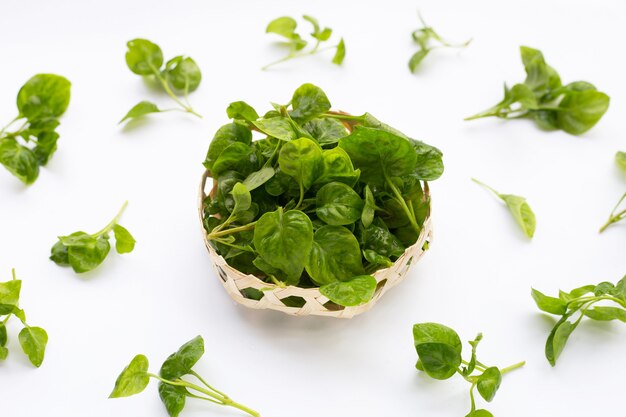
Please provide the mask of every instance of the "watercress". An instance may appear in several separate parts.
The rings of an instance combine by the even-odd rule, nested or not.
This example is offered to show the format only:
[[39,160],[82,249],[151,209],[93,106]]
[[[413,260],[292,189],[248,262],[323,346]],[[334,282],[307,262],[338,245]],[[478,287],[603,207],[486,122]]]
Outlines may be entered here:
[[576,135],[584,133],[593,127],[601,118],[608,109],[610,100],[608,95],[597,90],[595,86],[585,81],[576,81],[563,86],[559,74],[550,66],[546,63],[542,53],[538,50],[524,46],[520,47],[523,64],[527,75],[525,81],[510,88],[505,84],[504,91],[504,100],[487,110],[465,119],[470,120],[493,116],[501,118],[531,118],[541,127],[547,129],[560,129],[568,133]]
[[533,238],[536,226],[536,219],[534,214],[524,197],[508,194],[502,194],[489,186],[481,182],[476,179],[472,178],[473,181],[492,192],[505,203],[514,219],[522,229],[528,238]]
[[6,282],[0,283],[0,360],[5,360],[9,352],[6,346],[8,341],[7,329],[6,325],[10,318],[14,316],[19,319],[24,326],[19,333],[18,339],[23,351],[28,357],[30,362],[36,367],[40,367],[44,359],[45,350],[48,340],[47,332],[43,328],[28,325],[26,319],[26,315],[23,309],[19,307],[20,296],[22,281],[17,279],[14,268],[12,271],[12,280]]
[[[18,115],[0,130],[0,163],[12,174],[25,184],[29,185],[35,182],[38,177],[41,166],[45,166],[56,151],[59,134],[55,131],[59,124],[59,119],[65,112],[69,104],[71,83],[64,77],[53,74],[37,74],[29,79],[21,88],[18,93],[17,100]],[[17,122],[19,127],[10,129]]]
[[416,72],[421,62],[428,56],[431,51],[442,48],[465,48],[471,43],[471,39],[461,44],[452,44],[445,40],[430,26],[426,24],[421,14],[418,11],[418,17],[423,27],[412,32],[413,41],[419,46],[419,50],[412,55],[408,64],[409,68],[412,73]]
[[102,263],[107,256],[110,250],[109,236],[111,231],[114,233],[116,250],[119,254],[130,253],[134,248],[136,241],[127,229],[120,225],[118,222],[127,205],[126,201],[116,216],[101,230],[93,234],[89,234],[83,231],[79,231],[66,236],[59,236],[57,242],[52,246],[50,259],[60,266],[71,266],[75,273],[82,273],[90,271],[94,269]]
[[[408,247],[416,242],[430,208],[426,182],[439,178],[443,172],[442,154],[438,149],[408,137],[366,113],[360,117],[332,111],[329,99],[321,89],[311,84],[304,84],[295,91],[288,105],[276,105],[262,116],[244,101],[230,103],[226,113],[234,120],[217,131],[209,147],[204,165],[214,180],[214,191],[203,201],[204,224],[210,244],[233,267],[245,273],[251,273],[270,283],[281,286],[319,287],[322,294],[334,303],[343,306],[354,306],[370,301],[378,284],[371,274],[392,264]],[[263,292],[246,292],[246,296],[260,298]]]
[[332,29],[327,27],[322,28],[316,18],[304,14],[302,18],[312,25],[314,31],[309,34],[313,38],[314,46],[306,51],[305,49],[309,42],[303,39],[301,35],[296,32],[297,24],[295,19],[286,16],[275,19],[269,23],[266,29],[266,33],[274,33],[285,39],[280,43],[289,48],[288,55],[263,67],[264,70],[274,65],[293,59],[299,58],[316,54],[329,49],[335,49],[335,53],[331,62],[337,65],[341,65],[345,57],[346,51],[345,43],[342,37],[337,44],[323,48],[319,48],[323,43],[328,41],[332,35]]
[[[204,353],[204,341],[201,336],[197,336],[180,347],[177,352],[170,355],[162,365],[158,375],[149,372],[149,363],[147,357],[141,354],[135,356],[130,363],[117,378],[114,389],[108,398],[117,398],[126,397],[141,393],[148,385],[151,378],[159,381],[158,389],[160,397],[170,417],[177,417],[185,407],[187,398],[201,399],[215,404],[236,408],[254,417],[258,417],[259,413],[233,400],[227,395],[208,384],[201,376],[192,369]],[[191,378],[195,378],[197,382],[190,381]]]
[[[538,308],[546,313],[561,316],[553,328],[546,342],[545,355],[550,364],[554,366],[558,358],[562,352],[571,334],[576,328],[584,317],[599,321],[606,321],[619,320],[626,323],[626,276],[614,285],[608,281],[595,285],[585,285],[574,289],[569,292],[559,291],[559,298],[547,296],[532,288],[531,294]],[[601,301],[603,305],[595,305]],[[578,317],[574,320],[576,313]],[[614,304],[609,306],[604,304]]]
[[502,369],[494,366],[488,366],[477,360],[476,350],[479,343],[482,339],[482,334],[478,334],[474,340],[468,342],[472,348],[469,361],[463,360],[462,355],[462,343],[459,336],[452,328],[436,323],[420,323],[413,326],[414,345],[419,358],[416,364],[416,369],[437,380],[447,380],[457,373],[471,384],[469,392],[471,404],[471,408],[466,417],[489,417],[493,415],[485,409],[477,409],[475,404],[474,389],[476,389],[481,397],[488,402],[492,401],[500,386],[504,374],[523,366],[526,362],[521,362]]
[[620,169],[626,171],[626,152],[620,151],[618,151],[615,156],[616,163]]
[[202,116],[195,112],[189,102],[188,95],[197,89],[202,79],[201,71],[193,59],[182,55],[176,56],[164,63],[164,57],[161,49],[157,44],[145,39],[133,39],[127,43],[126,62],[129,69],[137,75],[155,80],[165,92],[180,107],[165,109],[161,109],[154,103],[147,101],[141,101],[128,111],[119,123],[153,113],[172,111],[181,111],[189,113],[201,118]]
[[626,219],[626,207],[623,207],[622,204],[626,199],[626,193],[624,193],[618,201],[610,214],[608,219],[604,225],[600,228],[599,233],[604,232],[609,226],[622,220]]

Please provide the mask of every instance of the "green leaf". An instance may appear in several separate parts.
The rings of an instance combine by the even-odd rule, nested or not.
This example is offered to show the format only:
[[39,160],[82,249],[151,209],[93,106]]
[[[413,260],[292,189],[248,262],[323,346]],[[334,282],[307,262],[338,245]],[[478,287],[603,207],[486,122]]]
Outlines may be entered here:
[[536,226],[536,221],[535,216],[529,205],[527,203],[525,198],[513,195],[508,195],[504,194],[499,196],[506,204],[514,218],[519,225],[523,230],[527,237],[533,238]]
[[16,177],[21,180],[24,184],[29,185],[35,182],[39,174],[39,164],[36,155],[28,148],[17,143],[16,139],[10,138],[4,138],[0,140],[0,163],[10,172]]
[[252,199],[251,195],[246,186],[241,183],[236,183],[231,192],[233,196],[234,202],[234,207],[231,213],[234,219],[241,214],[249,209],[252,203]]
[[594,90],[588,90],[579,92],[568,92],[558,105],[557,120],[558,125],[562,130],[575,135],[581,134],[592,128],[601,118],[608,109],[610,100],[608,95]]
[[333,55],[332,63],[337,65],[341,65],[345,59],[346,51],[345,43],[343,38],[341,38],[337,46],[337,48],[334,57]]
[[484,409],[478,409],[473,411],[466,415],[466,417],[493,417],[493,414],[488,411]]
[[284,16],[286,17],[280,17],[271,21],[268,25],[266,29],[266,33],[274,33],[284,37],[291,40],[295,32],[297,26],[297,22],[293,18]]
[[615,159],[617,164],[620,169],[625,170],[626,170],[626,152],[618,151],[615,156]]
[[369,249],[374,251],[381,255],[388,257],[399,257],[404,253],[405,248],[401,241],[393,234],[389,230],[385,223],[378,217],[375,218],[371,225],[362,230],[360,241],[363,249],[365,250]]
[[61,241],[57,241],[53,246],[51,250],[51,254],[50,259],[58,265],[61,266],[69,266],[69,260],[68,247],[64,245]]
[[356,168],[361,170],[360,180],[371,185],[384,185],[386,177],[402,177],[411,173],[416,166],[417,156],[410,142],[406,139],[395,134],[374,128],[363,127],[357,126],[351,134],[339,141],[339,146],[347,152]]
[[0,347],[2,347],[6,346],[8,340],[6,327],[5,323],[1,322],[0,323]]
[[423,60],[429,53],[431,49],[422,49],[413,54],[409,61],[409,68],[412,74],[416,72],[419,65]]
[[335,281],[345,281],[355,276],[362,275],[364,272],[361,257],[361,253],[358,241],[352,233],[344,227],[338,226],[323,226],[315,232],[312,247],[306,265],[306,270],[314,282],[319,285],[329,284]]
[[135,246],[136,241],[127,229],[117,223],[113,228],[114,235],[116,240],[116,251],[121,254],[128,253],[132,252]]
[[190,57],[176,56],[167,62],[165,70],[168,79],[174,88],[180,91],[189,92],[195,91],[198,87],[201,81],[202,77],[200,69],[194,60]]
[[477,383],[477,387],[478,391],[483,398],[488,402],[492,401],[500,385],[502,380],[502,376],[500,370],[496,367],[490,367],[485,370],[478,378]]
[[306,121],[325,113],[331,108],[331,104],[323,90],[312,84],[307,83],[302,85],[294,92],[291,103],[293,108],[290,116],[295,120],[302,122]]
[[149,364],[147,357],[140,354],[133,358],[129,365],[124,369],[117,379],[113,390],[109,397],[110,398],[118,398],[130,396],[140,393],[145,389],[149,382],[148,370]]
[[227,115],[230,119],[234,119],[245,120],[251,122],[256,121],[259,117],[258,113],[249,105],[243,101],[237,101],[229,104],[227,108]]
[[626,310],[615,307],[597,306],[591,309],[584,310],[584,315],[594,320],[601,321],[606,321],[619,320],[626,323]]
[[318,144],[307,138],[300,138],[286,143],[281,149],[278,160],[281,171],[295,179],[305,189],[309,189],[321,171],[322,157],[322,151]]
[[7,357],[9,352],[7,348],[3,346],[0,346],[0,360],[5,360]]
[[290,282],[298,282],[309,256],[313,242],[313,228],[309,217],[301,211],[295,210],[285,211],[280,206],[276,211],[266,213],[257,221],[254,231],[254,246],[262,258],[271,266],[282,271]]
[[269,136],[285,141],[291,141],[297,139],[298,136],[288,119],[283,117],[274,117],[267,119],[261,119],[251,123],[262,132]]
[[125,116],[120,120],[119,124],[120,124],[127,120],[141,117],[151,113],[157,113],[162,111],[156,106],[158,105],[148,101],[141,101],[129,110]]
[[570,290],[570,295],[575,298],[577,298],[581,296],[589,293],[593,293],[596,287],[595,285],[587,285],[576,288],[571,291]]
[[213,163],[211,171],[214,177],[218,177],[224,173],[233,170],[239,172],[243,175],[247,175],[258,168],[258,157],[253,147],[247,144],[240,142],[234,142],[224,149],[220,154],[216,161]]
[[369,186],[367,184],[364,188],[365,200],[361,216],[362,223],[366,228],[370,226],[374,218],[376,205],[374,196]]
[[220,127],[214,136],[209,147],[204,164],[207,169],[212,169],[215,162],[224,150],[233,143],[238,142],[248,145],[250,145],[252,140],[252,134],[249,128],[237,123],[231,123]]
[[103,236],[94,241],[96,242],[81,245],[69,246],[68,251],[68,259],[73,270],[77,273],[82,273],[90,271],[94,269],[102,263],[108,254],[110,249],[110,245],[108,239]]
[[457,333],[452,329],[446,326],[435,323],[422,323],[413,325],[414,344],[424,371],[430,376],[435,379],[444,380],[449,378],[455,374],[461,362],[462,343]]
[[60,117],[66,110],[69,104],[71,84],[65,77],[53,74],[37,74],[31,78],[23,85],[18,93],[17,100],[17,106],[21,116],[25,117],[30,121],[40,118],[47,117]]
[[315,185],[324,185],[333,182],[340,182],[352,187],[357,183],[360,175],[360,170],[355,170],[348,154],[342,149],[342,148],[336,147],[332,149],[324,150],[322,154],[321,172],[315,181]]
[[170,385],[160,382],[158,389],[160,398],[166,408],[168,414],[172,417],[178,417],[184,408],[185,407],[187,391],[184,387]]
[[305,130],[323,147],[327,145],[331,145],[337,143],[342,138],[348,135],[348,132],[344,124],[339,120],[332,118],[314,118],[303,124],[303,129]]
[[243,183],[244,186],[250,191],[254,190],[264,184],[268,181],[274,176],[276,172],[272,166],[266,166],[257,171],[253,172],[247,176]]
[[551,365],[555,366],[557,360],[566,344],[569,337],[577,326],[577,322],[572,323],[567,320],[571,314],[565,314],[556,324],[552,330],[546,342],[545,351],[546,357]]
[[350,187],[342,183],[336,182],[332,182],[325,185],[317,192],[316,199],[316,215],[327,224],[336,226],[343,225],[347,225],[356,222],[361,216],[364,204],[359,195]]
[[386,268],[392,266],[393,264],[389,258],[390,257],[384,256],[379,254],[373,250],[369,249],[366,249],[362,251],[364,257],[370,264]]
[[170,355],[162,365],[160,371],[160,376],[169,380],[174,380],[190,373],[191,369],[204,354],[204,341],[201,336],[197,336],[181,346],[178,351]]
[[338,281],[327,284],[320,287],[320,293],[336,304],[347,307],[356,306],[366,303],[371,300],[376,290],[377,282],[374,277],[368,275],[354,276],[350,280],[344,281]]
[[22,280],[12,280],[0,284],[0,304],[12,305],[13,306],[18,306],[19,302]]
[[534,289],[531,289],[531,294],[537,305],[540,310],[550,313],[550,314],[561,315],[565,314],[567,310],[567,303],[559,298],[549,297]]
[[610,282],[602,282],[595,286],[593,291],[596,296],[600,296],[611,293],[614,290],[615,286]]
[[535,92],[542,93],[549,90],[557,88],[561,86],[561,81],[559,76],[554,69],[547,65],[542,53],[538,50],[529,47],[521,46],[520,49],[522,59],[527,75],[526,79],[524,83]]
[[48,341],[48,336],[45,330],[39,327],[31,327],[27,326],[22,329],[19,334],[18,337],[20,344],[24,352],[28,357],[32,364],[37,367],[41,366],[44,359],[46,345]]
[[41,166],[45,166],[49,160],[55,152],[57,148],[57,143],[59,136],[59,134],[53,131],[43,131],[38,134],[36,144],[32,151],[35,156],[37,163]]
[[411,139],[411,143],[416,154],[416,165],[413,173],[416,178],[425,181],[432,181],[438,179],[444,173],[444,167],[442,159],[443,155],[441,151],[435,147],[429,145],[415,139]]
[[159,46],[146,39],[135,39],[128,42],[127,45],[128,50],[125,57],[127,65],[132,72],[139,75],[146,75],[157,74],[164,61],[162,52]]

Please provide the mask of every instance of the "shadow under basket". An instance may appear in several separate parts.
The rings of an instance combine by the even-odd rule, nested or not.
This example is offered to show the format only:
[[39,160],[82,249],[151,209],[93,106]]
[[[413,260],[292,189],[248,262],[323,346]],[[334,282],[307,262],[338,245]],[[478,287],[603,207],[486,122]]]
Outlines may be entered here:
[[[207,169],[202,177],[199,195],[199,210],[201,227],[205,243],[218,277],[231,298],[240,304],[253,309],[270,309],[297,316],[314,315],[341,318],[351,318],[372,308],[386,292],[400,283],[406,276],[411,265],[415,264],[424,254],[427,247],[432,240],[432,225],[430,211],[424,223],[416,243],[409,247],[405,251],[394,263],[391,267],[381,269],[372,274],[378,284],[371,300],[364,304],[358,306],[348,307],[337,305],[320,293],[319,288],[303,288],[295,286],[289,286],[281,287],[272,283],[268,283],[253,275],[243,273],[227,264],[226,260],[216,252],[207,238],[208,234],[204,228],[204,216],[203,203],[207,195],[211,195],[215,192],[215,186],[207,193],[206,186],[210,173]],[[262,295],[259,299],[249,298],[251,294]],[[428,194],[428,188],[426,184],[423,191]]]

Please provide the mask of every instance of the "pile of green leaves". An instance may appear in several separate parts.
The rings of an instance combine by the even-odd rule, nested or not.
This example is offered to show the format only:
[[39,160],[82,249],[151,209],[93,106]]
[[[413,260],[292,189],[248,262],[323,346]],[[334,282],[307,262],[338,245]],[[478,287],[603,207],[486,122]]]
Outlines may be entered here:
[[59,236],[57,242],[52,246],[50,259],[60,266],[71,266],[75,273],[82,273],[90,271],[94,269],[102,263],[110,251],[109,235],[112,230],[116,240],[115,244],[116,250],[119,254],[130,253],[134,248],[136,241],[127,229],[120,225],[118,222],[127,205],[126,201],[115,218],[99,231],[93,234],[89,234],[83,231],[79,231],[66,236]]
[[[148,386],[151,377],[159,381],[158,391],[161,399],[170,417],[177,417],[185,407],[187,397],[201,399],[219,405],[233,407],[245,412],[254,417],[258,417],[259,413],[241,404],[234,401],[227,395],[211,386],[198,374],[192,368],[204,354],[204,341],[200,335],[180,347],[178,351],[170,355],[162,365],[158,376],[149,372],[149,363],[147,357],[141,354],[135,356],[130,363],[122,372],[117,379],[113,390],[109,398],[118,398],[131,396],[142,392]],[[188,381],[192,377],[196,379],[198,383]]]
[[[559,291],[559,298],[547,296],[532,288],[531,294],[539,309],[545,312],[556,315],[561,317],[554,326],[547,340],[545,348],[545,355],[550,364],[554,366],[566,344],[570,335],[576,328],[584,317],[599,321],[606,321],[619,320],[626,323],[626,276],[614,285],[609,282],[603,282],[597,285],[587,285],[574,289],[569,292]],[[594,305],[600,302],[614,304],[614,306]],[[570,320],[577,314],[579,314],[575,321]]]
[[563,86],[559,74],[545,62],[543,55],[539,50],[521,46],[521,55],[527,76],[524,82],[509,88],[505,84],[503,100],[491,108],[483,112],[467,118],[466,120],[495,116],[501,118],[531,118],[541,127],[549,130],[560,129],[575,135],[581,134],[592,128],[601,118],[609,107],[609,96],[597,90],[595,86],[585,81],[576,81]]
[[415,73],[421,63],[431,51],[442,48],[465,48],[471,43],[471,39],[461,44],[454,44],[450,43],[441,37],[431,26],[427,25],[420,13],[418,11],[418,17],[423,27],[412,32],[412,37],[415,43],[419,46],[419,50],[413,54],[409,61],[408,65],[411,72]]
[[0,283],[0,360],[5,360],[9,352],[6,346],[8,339],[6,324],[12,316],[18,318],[24,326],[19,333],[18,337],[20,345],[32,364],[38,368],[44,360],[45,350],[48,340],[47,332],[43,328],[27,325],[25,311],[19,307],[19,303],[22,281],[16,278],[15,269],[12,272],[13,277],[11,281]]
[[492,417],[491,413],[484,409],[476,409],[474,390],[476,388],[481,397],[487,401],[491,402],[500,386],[503,375],[524,365],[524,361],[503,369],[493,366],[487,366],[477,360],[476,351],[478,345],[482,338],[482,334],[478,334],[474,340],[468,342],[472,347],[470,361],[462,360],[462,344],[459,336],[452,328],[436,323],[420,323],[413,326],[414,344],[419,358],[416,364],[416,368],[431,377],[438,380],[447,380],[457,373],[471,384],[470,391],[471,409],[467,417]]
[[[157,105],[148,101],[142,101],[135,105],[124,117],[120,122],[144,116],[151,113],[171,111],[181,111],[189,113],[201,118],[202,116],[194,111],[188,100],[188,94],[196,90],[201,82],[202,76],[199,67],[192,58],[180,55],[174,57],[165,63],[161,48],[157,44],[145,39],[135,39],[127,42],[126,62],[129,69],[136,74],[155,81],[160,85],[165,93],[172,98],[179,108],[159,109]],[[178,96],[182,95],[182,99]]]
[[520,196],[509,194],[504,194],[500,193],[491,187],[472,177],[472,181],[473,181],[495,194],[498,198],[504,202],[515,220],[522,229],[528,238],[533,238],[536,226],[536,219],[534,213],[528,204],[525,198]]
[[[0,163],[10,172],[25,184],[30,185],[38,178],[40,167],[46,165],[56,150],[59,136],[56,130],[60,123],[58,119],[66,110],[69,104],[71,83],[64,77],[52,74],[37,74],[28,80],[21,88],[18,93],[17,100],[18,115],[0,130]],[[19,121],[19,128],[11,130],[11,126]]]
[[342,37],[336,45],[320,48],[323,42],[327,42],[332,36],[332,29],[327,27],[322,28],[316,18],[307,15],[303,15],[303,19],[312,24],[313,30],[310,34],[314,41],[314,46],[308,50],[304,50],[309,43],[301,35],[296,32],[297,24],[296,20],[290,17],[280,17],[270,22],[266,29],[266,33],[273,33],[278,35],[285,39],[282,43],[289,49],[288,55],[263,67],[264,70],[274,65],[293,59],[316,54],[325,50],[331,49],[335,49],[335,53],[331,62],[337,65],[341,65],[345,57],[346,51],[345,43]]
[[[214,180],[214,193],[204,201],[204,224],[213,247],[233,267],[279,285],[297,285],[303,287],[320,287],[321,292],[337,305],[350,306],[367,302],[375,292],[376,280],[370,275],[376,270],[390,266],[417,238],[431,207],[421,181],[436,180],[443,172],[442,153],[436,148],[408,137],[367,114],[355,116],[330,111],[331,105],[325,93],[313,84],[304,84],[295,91],[289,105],[277,105],[262,117],[249,105],[241,101],[230,104],[226,112],[233,122],[220,128],[212,140],[204,163]],[[249,290],[249,298],[261,299],[262,292]],[[253,131],[264,138],[252,141]]]

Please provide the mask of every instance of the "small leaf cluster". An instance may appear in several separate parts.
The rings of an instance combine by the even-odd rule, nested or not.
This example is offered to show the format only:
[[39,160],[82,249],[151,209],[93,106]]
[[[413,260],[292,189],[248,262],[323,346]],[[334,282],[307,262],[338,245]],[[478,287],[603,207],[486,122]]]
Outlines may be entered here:
[[444,39],[430,26],[426,24],[420,13],[418,13],[419,18],[423,27],[412,32],[413,41],[421,48],[411,56],[408,65],[411,72],[415,73],[421,63],[431,51],[442,48],[465,48],[471,43],[471,39],[461,44],[454,44],[450,43]]
[[130,253],[134,248],[136,241],[129,231],[118,223],[120,218],[127,205],[126,201],[114,219],[101,230],[93,234],[89,234],[83,231],[79,231],[66,236],[59,236],[57,242],[52,246],[50,259],[60,266],[71,266],[75,273],[83,273],[93,270],[103,262],[107,256],[110,250],[109,236],[111,231],[114,233],[116,250],[119,254]]
[[502,194],[489,186],[473,178],[473,181],[494,193],[499,198],[504,202],[515,220],[522,229],[528,238],[533,238],[536,226],[536,220],[535,215],[523,196],[522,197],[510,194]]
[[522,61],[527,75],[525,81],[510,88],[505,85],[504,98],[501,102],[483,112],[467,118],[466,120],[495,116],[501,118],[529,118],[535,121],[540,127],[551,130],[560,129],[568,133],[576,135],[581,134],[589,130],[602,118],[609,106],[609,96],[597,90],[595,86],[585,81],[577,81],[563,85],[559,74],[550,66],[546,63],[543,54],[538,50],[522,46],[521,51]]
[[319,48],[323,43],[329,41],[333,32],[331,28],[326,27],[322,28],[316,18],[307,15],[303,15],[303,19],[312,25],[313,30],[310,34],[314,43],[313,47],[307,50],[305,49],[309,43],[303,36],[296,32],[297,26],[296,20],[290,17],[285,16],[275,19],[269,23],[266,29],[266,33],[273,33],[280,36],[285,40],[282,42],[289,50],[288,55],[263,67],[264,70],[274,65],[293,59],[316,54],[325,50],[331,49],[335,49],[335,53],[332,60],[333,64],[342,65],[346,52],[346,46],[343,38],[335,45],[329,47]]
[[[277,285],[297,285],[303,287],[320,287],[320,291],[335,303],[346,307],[366,303],[374,293],[377,281],[371,275],[374,271],[391,265],[408,247],[416,242],[431,206],[422,181],[436,180],[443,172],[442,153],[436,148],[408,137],[367,114],[355,116],[330,111],[331,103],[321,88],[305,83],[295,91],[289,105],[278,105],[261,117],[251,106],[241,101],[230,104],[226,112],[233,122],[220,128],[212,140],[204,163],[214,180],[214,191],[204,202],[204,223],[210,243],[230,265],[242,272],[253,274]],[[253,141],[253,132],[262,138]]]
[[201,72],[197,64],[192,58],[181,55],[173,57],[164,64],[164,58],[162,50],[157,44],[145,39],[135,39],[127,42],[126,62],[129,69],[135,74],[156,80],[166,94],[172,98],[179,108],[161,109],[154,103],[147,101],[142,101],[135,105],[124,117],[120,122],[144,116],[148,114],[176,110],[187,112],[198,117],[202,117],[193,110],[188,100],[188,94],[198,88],[202,78]]
[[13,279],[7,282],[0,283],[0,361],[5,360],[9,352],[6,346],[8,340],[8,336],[6,324],[12,316],[18,318],[24,326],[19,333],[18,338],[20,345],[32,364],[37,367],[41,366],[44,359],[45,350],[48,340],[47,332],[43,328],[28,325],[26,319],[26,315],[23,309],[19,307],[20,294],[23,281],[16,279],[15,269],[13,271]]
[[[565,346],[571,334],[576,328],[584,317],[599,321],[607,321],[618,320],[626,323],[626,276],[615,284],[606,281],[596,285],[586,285],[574,289],[569,292],[559,291],[559,297],[548,296],[532,288],[531,294],[539,309],[550,314],[561,316],[550,333],[545,345],[545,356],[553,367]],[[613,306],[595,305],[599,302],[613,304]]]
[[472,346],[470,361],[464,361],[462,357],[462,343],[458,334],[452,329],[441,324],[433,323],[420,323],[413,326],[414,345],[419,358],[416,364],[418,370],[424,372],[433,379],[444,380],[451,378],[454,374],[458,374],[471,384],[470,391],[471,408],[466,417],[492,417],[491,413],[484,409],[477,409],[474,396],[474,389],[476,389],[482,398],[488,402],[492,401],[500,386],[503,375],[524,365],[524,361],[503,369],[493,366],[487,366],[477,360],[476,350],[479,343],[482,339],[482,334],[478,334],[474,340],[468,342]]
[[[12,174],[25,184],[29,185],[35,182],[39,175],[41,165],[45,166],[56,151],[59,135],[56,130],[60,123],[59,119],[65,112],[69,104],[71,83],[64,77],[53,74],[37,74],[28,80],[20,89],[17,96],[18,115],[0,130],[0,163]],[[13,130],[10,127],[19,122],[19,127]]]
[[[113,390],[109,398],[118,398],[131,396],[143,392],[152,378],[159,381],[158,389],[161,400],[170,416],[177,417],[185,407],[187,398],[201,399],[218,405],[234,407],[255,417],[259,417],[259,413],[245,406],[234,401],[227,395],[211,386],[198,374],[192,368],[204,354],[204,341],[201,336],[197,336],[180,347],[178,351],[170,355],[162,365],[158,376],[149,372],[149,362],[146,356],[142,354],[136,355],[118,377]],[[190,381],[193,377],[197,382]]]

